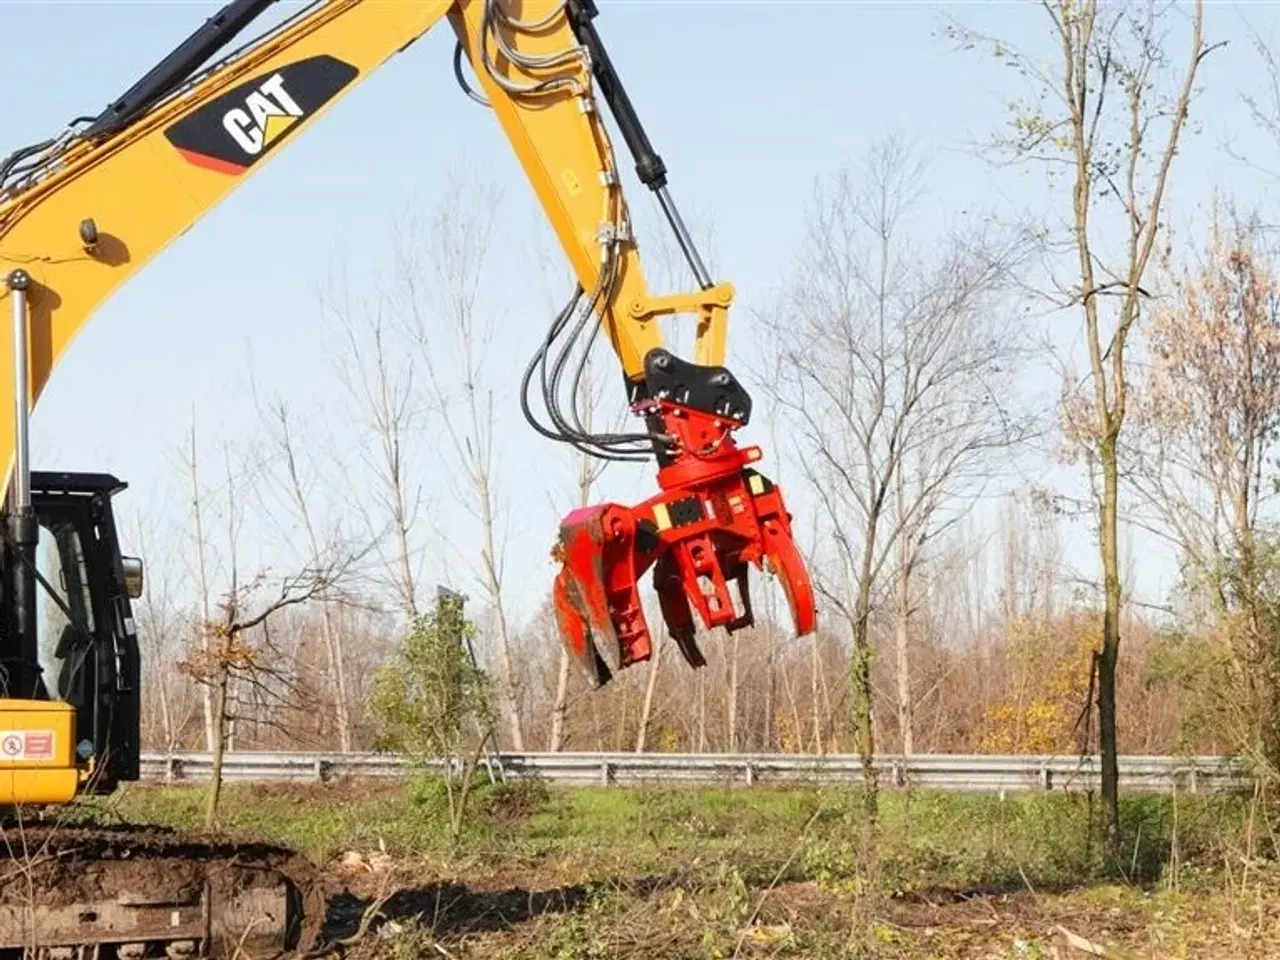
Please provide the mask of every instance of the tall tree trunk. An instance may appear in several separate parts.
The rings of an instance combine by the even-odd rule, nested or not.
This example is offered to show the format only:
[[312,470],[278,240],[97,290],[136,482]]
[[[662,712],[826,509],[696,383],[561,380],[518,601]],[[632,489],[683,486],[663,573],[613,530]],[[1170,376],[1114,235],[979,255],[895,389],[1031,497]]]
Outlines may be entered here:
[[[166,753],[174,751],[176,744],[176,739],[170,703],[170,697],[165,675],[167,669],[162,670],[160,662],[155,661],[157,683],[165,748]],[[167,668],[168,664],[163,665]]]
[[[872,652],[869,635],[869,621],[871,609],[872,571],[872,559],[874,555],[874,537],[869,537],[864,549],[862,568],[860,572],[854,620],[852,624],[853,638],[853,653],[851,665],[851,684],[853,696],[852,718],[856,743],[861,762],[864,787],[864,809],[870,824],[874,825],[878,817],[878,784],[874,766],[875,738],[872,722],[873,694],[871,675]],[[872,531],[875,525],[868,525]]]
[[895,483],[896,506],[898,522],[904,525],[897,536],[898,558],[895,622],[896,675],[897,695],[897,715],[902,755],[910,755],[914,752],[913,735],[913,711],[909,647],[911,605],[910,586],[916,546],[912,528],[905,521],[908,508],[906,500],[904,471],[899,468]]
[[697,676],[697,741],[696,752],[700,754],[705,753],[707,749],[707,724],[705,672],[700,670]]
[[220,642],[213,689],[214,717],[214,738],[212,748],[212,780],[205,813],[205,827],[210,830],[215,829],[223,782],[223,762],[224,758],[228,692],[230,677],[229,650],[231,637],[227,636]]
[[727,750],[731,753],[736,752],[738,747],[738,711],[739,675],[740,632],[735,632],[732,636],[731,642],[729,670],[729,679],[727,699],[727,733],[728,737]]
[[238,617],[239,585],[237,523],[235,488],[229,446],[225,451],[228,546],[227,565],[230,572],[229,588],[221,611],[223,620],[216,630],[210,630],[206,621],[206,637],[216,648],[215,659],[213,757],[212,781],[206,811],[206,829],[213,829],[216,825],[218,809],[222,788],[223,755],[227,748],[228,734],[233,712],[230,708],[229,696],[232,680],[232,653],[236,635],[233,627]]
[[[407,487],[411,484],[404,442],[416,425],[408,399],[414,375],[413,360],[390,356],[395,347],[388,344],[382,313],[375,311],[370,319],[370,329],[358,331],[347,317],[346,332],[351,351],[349,365],[361,373],[346,383],[354,399],[365,406],[374,421],[380,458],[377,468],[394,534],[395,556],[388,571],[402,612],[410,622],[419,616],[418,591],[413,562],[412,529],[417,514],[417,500],[410,504]],[[362,351],[372,343],[372,371],[363,371]],[[406,365],[397,377],[396,365],[402,362]]]
[[822,721],[820,687],[820,665],[818,639],[818,634],[814,633],[810,644],[811,656],[811,669],[810,673],[811,689],[811,714],[813,745],[814,752],[819,755],[823,755]]
[[[513,748],[517,753],[525,750],[522,719],[520,713],[520,690],[516,675],[511,639],[504,607],[495,546],[493,506],[488,460],[477,472],[484,539],[483,559],[486,587],[497,618],[503,675],[503,684]],[[479,436],[478,420],[473,411],[473,423]]]
[[352,748],[350,713],[345,674],[345,658],[341,643],[340,635],[334,626],[331,605],[327,599],[321,599],[322,630],[333,686],[333,693],[335,701],[335,721],[337,728],[340,750],[345,753],[351,752]]
[[[902,754],[908,756],[914,754],[913,726],[914,722],[909,658],[907,618],[904,611],[897,619],[896,629],[898,722]],[[905,590],[906,576],[899,574],[899,590]]]
[[1109,435],[1100,446],[1103,475],[1103,493],[1101,542],[1104,579],[1104,617],[1103,648],[1098,661],[1098,676],[1099,738],[1101,757],[1101,792],[1106,820],[1106,838],[1113,852],[1119,849],[1118,773],[1115,687],[1120,639],[1120,606],[1121,596],[1119,576],[1117,512],[1118,492],[1118,470],[1115,435]]
[[[210,621],[210,599],[205,550],[202,509],[202,495],[199,482],[195,415],[193,411],[190,439],[189,469],[192,489],[192,503],[197,571],[197,585],[201,616],[200,632],[202,649],[207,658],[213,655],[208,628]],[[205,751],[213,751],[215,744],[215,714],[212,690],[206,685],[200,685],[204,720]]]
[[900,562],[897,580],[897,606],[895,628],[897,699],[898,722],[902,754],[910,756],[914,752],[913,729],[913,710],[909,642],[911,558],[908,537],[900,536]]
[[655,639],[654,649],[648,667],[646,684],[638,726],[635,748],[636,754],[645,752],[649,724],[651,719],[653,702],[659,670],[662,647],[661,633]]
[[568,652],[562,648],[559,653],[559,658],[556,689],[552,712],[548,750],[553,753],[561,750],[563,745],[564,727],[567,711],[567,697],[570,663]]
[[396,543],[397,564],[399,569],[397,584],[402,609],[407,618],[414,621],[419,614],[416,600],[417,592],[412,560],[412,550],[410,539],[409,521],[403,505],[403,497],[399,476],[392,482],[393,491],[390,495],[396,502],[392,512],[392,516]]

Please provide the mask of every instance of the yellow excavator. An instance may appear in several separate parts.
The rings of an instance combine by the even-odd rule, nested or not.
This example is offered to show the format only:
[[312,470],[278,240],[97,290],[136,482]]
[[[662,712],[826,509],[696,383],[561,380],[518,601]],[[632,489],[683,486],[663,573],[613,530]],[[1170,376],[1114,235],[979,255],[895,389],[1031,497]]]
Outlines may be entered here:
[[[79,796],[107,793],[139,777],[139,703],[145,692],[130,601],[143,590],[142,561],[122,555],[111,506],[126,485],[109,475],[32,471],[29,459],[28,418],[58,360],[93,313],[113,292],[387,60],[446,18],[457,36],[453,69],[463,91],[497,117],[576,275],[577,283],[522,375],[521,412],[540,435],[595,457],[655,464],[659,491],[640,505],[601,504],[565,516],[552,552],[558,566],[552,586],[562,640],[594,687],[653,653],[638,584],[650,570],[666,626],[691,667],[706,663],[695,639],[697,628],[737,630],[753,623],[747,570],[768,568],[786,591],[797,635],[816,629],[814,596],[780,490],[758,468],[761,450],[733,440],[752,414],[749,393],[723,364],[732,286],[713,281],[671,198],[665,164],[654,150],[600,37],[595,0],[317,0],[267,26],[260,26],[275,0],[231,0],[101,113],[76,119],[50,139],[18,149],[0,162],[0,296],[13,323],[7,350],[0,348],[0,397],[12,398],[11,414],[0,416],[0,458],[6,469],[0,562],[0,804],[10,817],[3,835],[16,868],[0,879],[0,949],[49,958],[251,955],[308,947],[324,916],[305,864],[288,850],[184,832],[112,828],[64,818]],[[669,295],[652,292],[644,277],[606,110],[630,153],[638,180],[653,192],[690,267],[694,289]],[[584,359],[602,329],[620,362],[627,399],[639,426],[626,433],[592,433],[577,406]],[[663,347],[660,319],[684,316],[696,329],[694,357],[683,359]],[[211,270],[234,269],[233,252]]]

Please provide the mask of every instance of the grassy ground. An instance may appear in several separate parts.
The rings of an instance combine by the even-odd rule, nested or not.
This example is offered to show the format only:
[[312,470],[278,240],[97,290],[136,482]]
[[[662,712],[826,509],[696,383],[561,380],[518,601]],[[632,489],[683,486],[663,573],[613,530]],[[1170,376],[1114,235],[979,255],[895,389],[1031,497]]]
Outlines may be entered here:
[[[380,900],[383,923],[357,950],[395,960],[421,956],[543,958],[646,957],[1069,957],[1280,957],[1280,871],[1259,855],[1270,848],[1249,839],[1268,836],[1247,800],[1220,798],[1126,798],[1124,857],[1112,863],[1090,838],[1097,805],[1082,796],[973,796],[892,792],[882,794],[874,854],[869,851],[860,793],[837,789],[551,789],[534,784],[482,789],[460,843],[449,843],[441,784],[423,780],[408,785],[346,782],[320,786],[232,786],[225,795],[225,824],[287,842],[328,866],[340,890],[332,905],[333,933],[347,932]],[[204,809],[202,789],[136,786],[96,804],[100,814],[137,822],[196,826]]]

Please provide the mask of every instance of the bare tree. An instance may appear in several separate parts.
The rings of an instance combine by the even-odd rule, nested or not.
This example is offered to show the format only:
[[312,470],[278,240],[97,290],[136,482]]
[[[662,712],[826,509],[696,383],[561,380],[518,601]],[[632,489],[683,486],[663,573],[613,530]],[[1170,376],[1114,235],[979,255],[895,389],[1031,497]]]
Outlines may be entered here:
[[557,661],[557,675],[547,749],[551,752],[559,752],[563,747],[565,722],[567,713],[569,680],[571,663],[568,651],[561,645]]
[[[200,479],[196,419],[196,415],[193,408],[188,447],[185,464],[191,489],[192,549],[195,565],[197,596],[199,607],[199,623],[208,623],[211,616],[210,584],[207,560],[207,544],[204,526],[203,494]],[[215,713],[212,687],[202,686],[201,693],[203,710],[205,750],[214,751],[216,738]],[[211,654],[210,639],[202,628],[199,632],[200,651],[206,656]]]
[[[502,531],[494,429],[494,389],[487,383],[484,369],[492,334],[491,319],[480,307],[479,297],[488,268],[487,259],[498,198],[496,191],[465,180],[455,181],[420,229],[411,221],[396,240],[396,269],[400,293],[400,316],[410,337],[416,342],[436,403],[436,411],[471,490],[463,503],[480,524],[481,546],[478,576],[492,610],[503,677],[502,690],[513,747],[523,751],[525,742],[521,710],[522,689],[516,668],[514,640],[503,593],[506,539]],[[442,369],[441,360],[450,346],[453,362]]]
[[[1261,80],[1259,71],[1255,68],[1247,73],[1248,83],[1239,96],[1248,111],[1252,123],[1246,126],[1250,133],[1264,132],[1271,140],[1273,147],[1280,147],[1280,60],[1271,44],[1253,25],[1246,22],[1246,31],[1266,80]],[[1257,157],[1241,151],[1230,140],[1226,146],[1227,153],[1245,166],[1271,178],[1280,177],[1280,170],[1271,162],[1262,161]],[[1274,220],[1269,225],[1274,227]]]
[[[1116,745],[1116,671],[1120,650],[1121,594],[1118,517],[1121,431],[1128,411],[1128,345],[1142,308],[1144,278],[1164,226],[1162,215],[1170,174],[1187,120],[1200,65],[1210,49],[1202,39],[1203,2],[1196,0],[1191,17],[1189,47],[1183,66],[1171,64],[1165,50],[1168,21],[1179,13],[1173,3],[1101,4],[1095,0],[1040,0],[1058,59],[1047,66],[1039,50],[1024,52],[1003,40],[992,40],[960,27],[957,33],[968,46],[981,45],[1015,68],[1032,90],[1015,112],[1012,133],[995,145],[1018,162],[1035,162],[1067,174],[1072,184],[1070,215],[1062,248],[1074,263],[1069,282],[1055,281],[1054,305],[1080,310],[1089,372],[1069,379],[1063,405],[1068,435],[1086,464],[1094,492],[1104,603],[1102,647],[1097,660],[1100,749],[1107,838],[1117,854],[1119,839],[1118,780]],[[1113,247],[1104,237],[1113,235],[1124,239]]]
[[387,314],[395,308],[392,295],[383,293],[357,308],[344,281],[334,291],[322,297],[322,309],[328,321],[340,329],[344,346],[336,364],[338,376],[372,438],[372,449],[364,452],[367,465],[377,482],[379,514],[376,518],[365,507],[363,496],[352,496],[352,502],[363,512],[386,573],[386,581],[405,619],[412,620],[419,615],[420,561],[416,532],[423,502],[423,489],[415,482],[411,454],[412,439],[423,420],[423,411],[415,396],[416,363],[413,354],[398,343]]
[[[1001,407],[1014,377],[1014,328],[997,299],[1016,264],[1016,245],[993,243],[978,230],[952,236],[934,262],[910,239],[908,217],[922,194],[922,171],[900,144],[890,139],[873,150],[860,177],[846,170],[818,192],[801,258],[772,326],[776,373],[765,379],[793,428],[798,460],[832,530],[831,553],[815,572],[815,586],[843,620],[853,641],[853,722],[873,816],[876,809],[869,622],[897,553],[904,548],[908,558],[928,534],[963,511],[991,469],[991,455],[1020,439],[1026,425]],[[894,492],[901,492],[901,510],[893,510]]]
[[[241,570],[240,537],[244,518],[240,487],[254,473],[234,470],[230,445],[226,449],[225,501],[227,586],[221,594],[216,617],[203,621],[202,630],[207,639],[199,651],[180,664],[180,669],[212,692],[214,728],[212,782],[205,813],[206,827],[215,827],[221,794],[223,761],[237,716],[234,686],[239,682],[278,699],[278,694],[267,688],[267,678],[280,677],[267,630],[271,620],[285,610],[321,597],[331,597],[355,560],[355,556],[336,550],[321,558],[319,565],[304,565],[299,573],[278,577],[263,569],[247,578]],[[257,643],[253,641],[255,631],[261,634]]]
[[1273,768],[1280,771],[1280,641],[1269,613],[1267,529],[1277,492],[1264,467],[1274,460],[1280,438],[1280,293],[1274,261],[1266,249],[1259,216],[1224,215],[1215,204],[1206,250],[1195,270],[1166,263],[1164,272],[1173,295],[1155,309],[1145,333],[1151,356],[1149,375],[1136,390],[1134,452],[1137,466],[1129,475],[1157,530],[1177,544],[1184,560],[1185,580],[1193,595],[1209,597],[1209,612],[1227,636],[1231,683],[1223,685],[1215,676],[1216,693],[1234,702],[1234,710],[1216,712],[1220,720],[1232,714],[1245,720],[1238,749],[1260,752]]
[[[313,569],[321,569],[325,555],[333,553],[342,536],[342,530],[335,530],[322,538],[309,491],[310,484],[304,479],[294,420],[286,401],[277,398],[265,412],[283,487],[293,512],[302,525],[309,562]],[[315,598],[320,610],[321,637],[326,654],[339,747],[345,753],[352,749],[350,702],[346,679],[347,665],[342,633],[336,625],[336,599],[327,597],[321,592]],[[401,598],[412,598],[412,570],[402,566],[405,587]],[[407,555],[407,543],[402,539],[399,552],[402,561]],[[275,488],[275,482],[259,485]],[[397,523],[395,528],[403,532],[403,528]]]
[[200,705],[192,698],[190,684],[174,688],[181,679],[171,667],[181,654],[174,641],[185,627],[174,590],[171,552],[157,547],[153,534],[154,515],[138,511],[135,517],[131,539],[147,566],[146,590],[137,608],[138,634],[148,687],[152,691],[144,702],[144,717],[151,708],[158,712],[159,730],[152,721],[144,731],[144,742],[168,752],[178,749],[188,724]]
[[912,585],[924,540],[924,532],[921,528],[927,521],[927,515],[908,519],[910,508],[906,491],[905,470],[899,470],[894,486],[893,515],[903,531],[899,537],[894,605],[896,668],[897,715],[902,755],[914,754],[914,692],[912,688],[910,646],[913,614],[915,610]]
[[644,753],[648,745],[650,726],[652,721],[657,683],[660,672],[663,654],[667,646],[668,634],[665,623],[661,618],[661,612],[651,604],[646,612],[647,621],[655,626],[652,631],[653,647],[647,669],[643,695],[637,725],[634,749],[635,753]]

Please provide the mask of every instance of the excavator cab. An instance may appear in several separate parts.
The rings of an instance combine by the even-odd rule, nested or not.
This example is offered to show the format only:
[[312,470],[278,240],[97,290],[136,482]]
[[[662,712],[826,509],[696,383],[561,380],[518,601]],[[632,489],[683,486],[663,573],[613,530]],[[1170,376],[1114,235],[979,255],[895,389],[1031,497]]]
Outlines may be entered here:
[[[130,599],[140,596],[144,579],[141,560],[121,555],[111,499],[127,485],[108,474],[32,472],[30,498],[36,533],[32,568],[9,534],[3,544],[4,577],[0,579],[0,718],[5,729],[0,730],[0,807],[66,803],[79,793],[110,794],[120,782],[139,779],[139,653]],[[17,611],[34,596],[34,616],[22,618]]]

